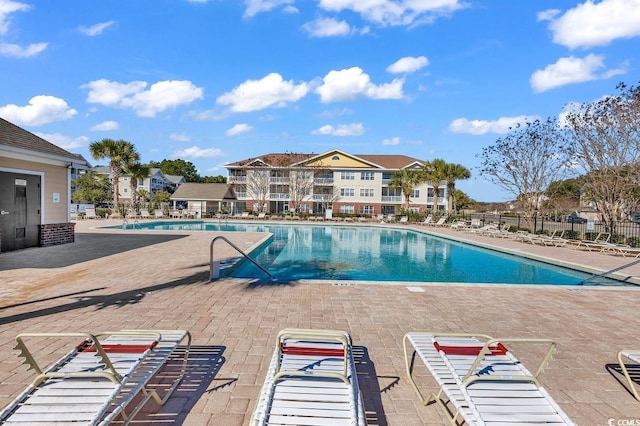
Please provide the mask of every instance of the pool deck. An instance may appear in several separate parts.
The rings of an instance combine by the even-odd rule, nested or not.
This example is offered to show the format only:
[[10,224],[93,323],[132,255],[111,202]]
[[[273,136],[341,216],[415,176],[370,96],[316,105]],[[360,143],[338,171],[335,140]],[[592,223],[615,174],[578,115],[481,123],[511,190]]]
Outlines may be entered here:
[[[578,425],[607,425],[609,420],[640,420],[640,405],[618,381],[622,376],[616,371],[616,352],[622,348],[640,348],[639,324],[640,288],[554,287],[546,286],[329,283],[293,283],[274,285],[258,285],[232,278],[209,283],[209,247],[213,233],[178,231],[167,232],[102,230],[93,227],[122,223],[104,220],[77,221],[75,243],[45,248],[36,248],[0,254],[0,407],[6,406],[34,378],[13,351],[15,335],[22,332],[58,332],[127,329],[188,329],[193,335],[194,352],[186,379],[165,406],[159,409],[152,401],[138,418],[140,424],[229,425],[248,425],[270,362],[277,332],[284,328],[315,328],[348,330],[357,350],[357,369],[369,425],[442,425],[445,419],[437,405],[421,406],[405,377],[401,336],[411,331],[472,332],[501,337],[542,337],[555,339],[559,348],[540,380],[559,405]],[[499,239],[441,228],[413,226],[421,230],[583,268],[598,273],[624,265],[634,259],[566,248],[543,247],[505,239]],[[241,248],[250,248],[262,241],[263,233],[214,233],[223,234]],[[215,259],[237,256],[225,243],[215,244]],[[640,277],[640,264],[620,271],[626,276]],[[57,349],[54,344],[45,351]]]

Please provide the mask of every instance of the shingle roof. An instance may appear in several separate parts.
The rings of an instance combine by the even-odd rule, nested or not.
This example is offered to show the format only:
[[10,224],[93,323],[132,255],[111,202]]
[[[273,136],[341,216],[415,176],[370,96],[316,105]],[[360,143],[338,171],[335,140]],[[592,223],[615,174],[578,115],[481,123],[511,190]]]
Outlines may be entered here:
[[[318,154],[270,153],[258,157],[254,157],[229,164],[226,166],[237,167],[246,166],[254,162],[259,163],[263,163],[267,166],[276,167],[286,167],[313,157],[318,156]],[[400,169],[406,167],[415,163],[424,164],[424,161],[411,157],[403,155],[372,155],[365,154],[361,155],[353,155],[353,156],[388,169]]]
[[263,155],[243,160],[228,165],[233,166],[246,166],[254,162],[260,163],[260,162],[264,163],[268,166],[277,167],[286,167],[317,155],[315,154],[281,153],[270,153]]
[[214,201],[236,199],[235,193],[233,191],[227,184],[221,183],[184,183],[177,188],[175,192],[171,196],[171,200],[183,200],[206,201]]
[[4,146],[33,152],[43,154],[49,156],[53,156],[67,158],[76,162],[83,161],[82,157],[71,153],[49,142],[44,139],[21,128],[10,122],[0,118],[0,146]]
[[424,161],[411,157],[403,155],[372,155],[365,154],[361,155],[354,155],[357,157],[370,162],[381,166],[387,169],[400,169],[408,166],[415,163],[424,164]]

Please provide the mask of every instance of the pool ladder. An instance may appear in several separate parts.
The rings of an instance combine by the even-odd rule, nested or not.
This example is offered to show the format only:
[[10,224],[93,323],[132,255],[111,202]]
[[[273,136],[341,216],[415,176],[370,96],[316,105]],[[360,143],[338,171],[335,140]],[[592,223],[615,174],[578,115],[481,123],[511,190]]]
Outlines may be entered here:
[[219,272],[220,262],[213,262],[213,251],[214,243],[218,240],[222,240],[224,241],[237,251],[245,258],[251,262],[273,280],[275,281],[277,279],[262,266],[249,256],[236,245],[224,236],[217,236],[212,239],[210,246],[210,281],[213,281],[219,278]]
[[[142,229],[139,223],[138,219],[135,219],[132,225],[132,229]],[[125,218],[123,221],[122,226],[122,230],[126,230],[128,228],[129,224],[128,220]]]

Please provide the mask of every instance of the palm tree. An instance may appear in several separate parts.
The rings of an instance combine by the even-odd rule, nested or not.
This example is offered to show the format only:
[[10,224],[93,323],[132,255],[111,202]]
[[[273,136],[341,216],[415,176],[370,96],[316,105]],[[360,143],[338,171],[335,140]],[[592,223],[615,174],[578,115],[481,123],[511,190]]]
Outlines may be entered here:
[[420,184],[425,180],[421,170],[417,169],[401,169],[394,172],[388,186],[392,187],[401,188],[405,200],[406,208],[409,209],[411,192],[412,194],[414,187]]
[[434,198],[433,205],[434,211],[437,210],[440,187],[440,183],[446,179],[446,171],[447,163],[442,159],[434,159],[434,160],[425,162],[423,168],[423,172],[425,177],[428,182],[430,182],[433,188]]
[[139,201],[137,189],[138,185],[138,179],[143,179],[149,176],[150,169],[149,166],[136,162],[136,163],[124,165],[123,169],[129,177],[130,181],[131,203],[134,212],[139,213]]
[[136,151],[132,143],[122,140],[102,139],[104,140],[92,142],[89,146],[89,150],[93,158],[97,160],[108,158],[110,162],[109,164],[112,181],[114,209],[118,209],[119,195],[119,179],[122,172],[123,165],[131,164],[139,160],[139,155]]
[[453,213],[457,210],[455,192],[455,184],[457,180],[462,180],[471,178],[471,172],[465,167],[459,164],[452,163],[448,163],[445,167],[445,180],[447,184],[447,188],[448,210]]

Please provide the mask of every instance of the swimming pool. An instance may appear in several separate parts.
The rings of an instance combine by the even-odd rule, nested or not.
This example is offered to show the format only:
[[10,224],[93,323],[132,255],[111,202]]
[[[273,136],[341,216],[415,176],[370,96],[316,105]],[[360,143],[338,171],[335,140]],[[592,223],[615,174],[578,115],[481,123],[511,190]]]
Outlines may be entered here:
[[[274,234],[268,243],[251,253],[251,257],[264,267],[280,281],[292,281],[314,279],[346,281],[451,282],[458,283],[580,285],[590,274],[517,256],[466,244],[410,229],[392,228],[373,226],[348,226],[333,224],[295,224],[231,222],[227,223],[192,221],[146,222],[134,226],[146,229],[199,231],[264,232]],[[249,262],[242,262],[229,271],[229,276],[243,278],[261,278],[265,275]],[[599,279],[589,285],[625,285],[621,281]]]

